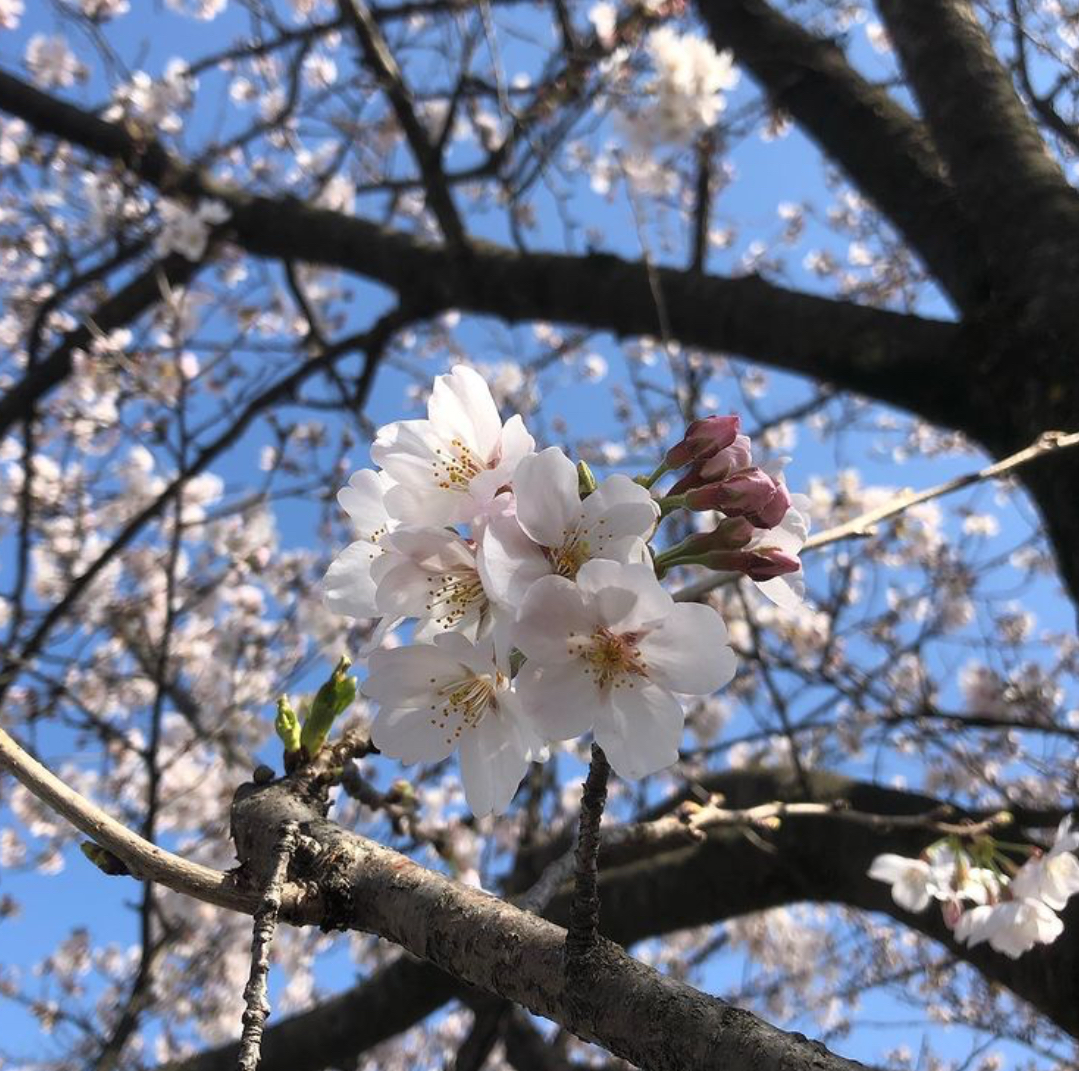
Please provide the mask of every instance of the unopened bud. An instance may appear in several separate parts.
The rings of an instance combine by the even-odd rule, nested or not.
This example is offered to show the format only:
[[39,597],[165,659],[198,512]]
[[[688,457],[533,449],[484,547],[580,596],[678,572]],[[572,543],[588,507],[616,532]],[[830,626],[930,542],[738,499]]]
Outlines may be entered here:
[[694,489],[686,493],[685,502],[687,508],[695,511],[718,510],[730,516],[741,517],[753,517],[766,509],[778,492],[777,484],[769,475],[759,468],[749,468],[733,474],[729,478]]
[[748,519],[758,528],[772,528],[781,523],[791,505],[790,495],[785,485],[777,482],[775,494],[762,509],[751,515],[747,514]]
[[711,456],[696,460],[689,472],[671,487],[669,494],[680,495],[692,489],[724,480],[733,473],[749,468],[752,463],[751,446],[749,436],[738,434],[730,445]]
[[797,557],[788,554],[776,548],[760,548],[755,550],[718,551],[704,557],[701,564],[716,571],[739,572],[758,582],[797,572],[800,568],[800,563]]
[[696,555],[709,553],[740,550],[746,546],[754,535],[754,525],[744,518],[723,518],[712,531],[689,536],[682,545],[683,553]]
[[691,422],[687,427],[683,440],[667,451],[664,461],[668,469],[677,469],[698,460],[710,458],[731,445],[737,437],[740,426],[740,419],[736,414],[726,416],[712,416]]

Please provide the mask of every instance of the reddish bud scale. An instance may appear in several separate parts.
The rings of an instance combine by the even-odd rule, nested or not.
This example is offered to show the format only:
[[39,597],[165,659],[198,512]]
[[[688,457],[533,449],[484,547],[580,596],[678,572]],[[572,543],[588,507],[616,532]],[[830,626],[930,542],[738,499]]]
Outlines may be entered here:
[[734,443],[740,428],[740,419],[736,414],[727,416],[712,416],[691,422],[687,428],[683,440],[668,450],[663,463],[670,469],[676,469],[702,459],[711,458]]

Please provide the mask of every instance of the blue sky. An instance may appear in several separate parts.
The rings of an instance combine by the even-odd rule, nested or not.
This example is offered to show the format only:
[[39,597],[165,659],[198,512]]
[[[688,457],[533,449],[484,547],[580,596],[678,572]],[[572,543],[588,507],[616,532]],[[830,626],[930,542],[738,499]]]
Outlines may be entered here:
[[[730,156],[737,176],[718,198],[713,226],[737,225],[738,233],[729,249],[712,251],[709,267],[719,273],[737,271],[755,238],[770,242],[783,230],[777,204],[813,202],[821,211],[834,199],[815,149],[795,132],[767,143],[754,134],[738,143]],[[134,938],[134,916],[125,906],[138,896],[134,884],[104,877],[89,867],[76,852],[69,852],[65,872],[52,878],[20,874],[0,875],[0,893],[10,892],[24,907],[20,918],[2,922],[4,963],[30,965],[44,956],[75,925],[88,924],[94,932],[125,941]],[[801,436],[787,474],[792,489],[802,489],[815,476],[830,480],[839,467],[857,466],[865,484],[882,483],[897,487],[930,485],[979,465],[977,455],[897,461],[878,445],[878,435],[849,436],[841,453],[832,442]],[[152,74],[159,74],[172,56],[194,57],[225,45],[248,25],[237,3],[210,25],[177,15],[160,4],[143,6],[134,0],[135,12],[116,21],[107,31],[118,53]],[[618,347],[610,337],[596,335],[589,348],[607,357],[611,370],[604,382],[584,383],[575,368],[561,368],[553,377],[547,412],[561,414],[575,435],[615,433],[610,403],[612,387],[625,381]],[[641,254],[641,241],[631,208],[621,196],[611,204],[581,181],[574,191],[573,211],[582,223],[602,233],[604,249],[634,258]],[[836,236],[819,217],[811,217],[801,240],[787,249],[784,282],[826,294],[830,285],[802,267],[803,256],[811,249],[826,249],[846,263],[848,240]],[[508,329],[474,321],[461,324],[456,336],[478,360],[497,360],[492,337],[532,354],[540,348],[529,328]],[[63,25],[49,4],[28,0],[26,17],[17,33],[0,33],[0,65],[19,70],[26,39],[35,32],[54,32]],[[1070,628],[1074,618],[1055,581],[1037,581],[1023,592],[1023,604],[1037,613],[1041,628]],[[257,482],[259,450],[269,440],[264,429],[252,429],[217,469],[233,486]],[[414,414],[402,412],[402,386],[408,381],[402,373],[389,367],[380,374],[368,413],[376,424]],[[10,1049],[40,1055],[41,1036],[31,1018],[10,1003],[0,1001],[0,1028]],[[189,139],[195,146],[216,124],[225,79],[208,75],[203,77]],[[1002,521],[997,543],[1001,548],[1022,539],[1029,528],[1022,511],[996,504],[992,490],[984,487],[970,496]],[[319,508],[313,503],[290,508],[280,521],[286,545],[310,546]],[[890,1029],[868,1027],[834,1043],[842,1053],[871,1060],[893,1041]],[[537,197],[537,227],[528,235],[537,247],[561,248],[562,228],[550,198]],[[764,408],[777,413],[806,396],[806,387],[794,377],[772,373]],[[863,1008],[867,1018],[890,1023],[909,1021],[912,1010],[888,996],[868,995]],[[536,74],[537,49],[523,41],[508,44],[503,54],[507,75]],[[356,284],[355,325],[370,321],[385,298],[375,287]],[[934,1027],[936,1049],[959,1057],[974,1043],[968,1031],[956,1029],[943,1039]],[[495,240],[507,240],[505,223],[493,212],[469,218],[477,233]],[[348,982],[352,969],[338,953],[320,975],[328,988]],[[886,66],[856,29],[850,36],[857,59],[880,73]],[[723,971],[709,971],[704,984],[720,994],[737,978],[738,964],[725,961]],[[738,401],[733,382],[719,375],[711,386],[721,412]],[[682,263],[684,244],[673,257],[664,254],[657,229],[648,227],[649,252],[658,260]],[[732,117],[749,104],[753,95],[746,76],[728,103]],[[932,292],[918,306],[925,314],[948,316],[946,305]],[[86,99],[103,99],[106,82],[95,68]],[[916,777],[918,766],[891,765],[883,777]],[[952,677],[967,654],[958,648],[952,661],[944,657],[944,675]],[[868,777],[873,771],[872,755],[861,765],[852,761],[849,772]],[[44,742],[61,751],[70,743],[61,734]],[[87,62],[92,53],[73,36],[71,44]],[[916,1051],[918,1028],[900,1031]],[[356,450],[355,467],[369,464],[364,450]],[[748,725],[735,721],[726,731],[735,735]],[[813,1035],[813,1022],[793,1024]],[[537,22],[536,32],[543,41],[548,27]],[[957,702],[954,686],[946,697]]]

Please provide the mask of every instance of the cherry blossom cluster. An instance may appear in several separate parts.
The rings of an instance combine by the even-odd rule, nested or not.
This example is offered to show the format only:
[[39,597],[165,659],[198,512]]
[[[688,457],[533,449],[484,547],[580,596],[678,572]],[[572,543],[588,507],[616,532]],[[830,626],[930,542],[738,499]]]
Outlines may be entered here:
[[[635,479],[617,473],[599,481],[555,447],[538,451],[519,414],[503,423],[484,378],[467,366],[435,379],[426,419],[394,422],[379,430],[370,454],[380,469],[356,472],[338,497],[358,536],[330,566],[323,585],[328,607],[353,618],[377,618],[363,690],[380,708],[371,736],[381,751],[406,763],[441,761],[458,748],[468,804],[477,815],[506,810],[531,761],[545,758],[548,744],[593,732],[617,773],[640,778],[676,762],[686,717],[679,696],[707,696],[732,679],[736,665],[721,615],[709,605],[676,602],[657,579],[673,566],[692,564],[748,575],[766,590],[780,578],[789,581],[783,596],[792,596],[801,576],[797,554],[806,524],[780,479],[751,465],[750,445],[733,416],[697,420],[651,475]],[[650,546],[662,518],[679,508],[706,512],[718,520],[715,528],[657,554]],[[405,622],[412,622],[411,643],[379,649],[383,638]],[[663,474],[687,470],[666,496],[653,489]]]
[[871,878],[890,884],[894,901],[909,912],[923,912],[933,900],[940,902],[943,918],[958,942],[974,946],[983,942],[1014,959],[1038,944],[1052,944],[1065,929],[1058,913],[1079,889],[1079,861],[1073,853],[1079,846],[1079,832],[1073,831],[1070,815],[1059,824],[1052,847],[1045,853],[1036,849],[1020,867],[1003,852],[1001,844],[989,837],[978,838],[969,849],[953,838],[935,843],[918,859],[884,853],[873,860],[868,873]]

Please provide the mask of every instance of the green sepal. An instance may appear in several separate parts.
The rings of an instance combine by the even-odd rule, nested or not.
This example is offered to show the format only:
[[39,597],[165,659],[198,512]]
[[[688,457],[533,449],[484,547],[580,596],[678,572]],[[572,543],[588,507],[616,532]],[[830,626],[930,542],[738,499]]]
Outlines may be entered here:
[[281,695],[277,702],[277,713],[275,719],[275,730],[284,747],[285,753],[291,753],[299,751],[301,744],[301,731],[298,716],[291,706],[287,695]]
[[342,656],[331,676],[320,688],[316,694],[301,732],[300,742],[309,757],[313,757],[319,752],[329,734],[335,719],[354,701],[357,691],[356,679],[346,675],[352,663],[347,656]]
[[582,460],[577,462],[578,488],[579,496],[582,500],[595,491],[598,485],[595,477],[587,463]]

